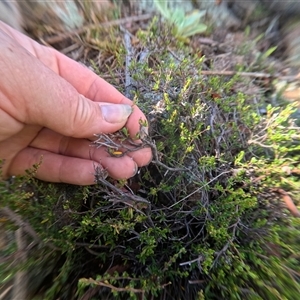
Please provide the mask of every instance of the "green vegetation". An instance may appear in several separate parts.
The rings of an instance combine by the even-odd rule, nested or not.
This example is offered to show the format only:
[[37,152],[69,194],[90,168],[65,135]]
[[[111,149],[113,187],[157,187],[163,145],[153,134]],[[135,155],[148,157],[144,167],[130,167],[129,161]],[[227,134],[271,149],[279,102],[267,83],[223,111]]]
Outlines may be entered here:
[[[41,299],[240,299],[296,299],[300,291],[299,231],[300,223],[285,207],[283,197],[287,193],[296,205],[300,200],[299,172],[300,168],[300,130],[290,117],[295,109],[290,105],[282,109],[267,106],[266,114],[260,114],[260,108],[265,103],[264,94],[259,95],[260,103],[254,102],[253,97],[240,91],[239,87],[249,83],[244,77],[205,76],[201,73],[205,58],[191,52],[190,46],[172,34],[172,29],[162,25],[154,19],[147,30],[136,32],[135,54],[128,69],[124,68],[126,49],[120,49],[115,54],[116,70],[121,70],[123,74],[130,71],[136,100],[149,118],[150,134],[142,143],[152,146],[155,161],[130,180],[117,182],[103,178],[96,169],[98,185],[82,187],[41,183],[31,177],[37,165],[25,177],[15,179],[12,183],[0,182],[1,208],[1,222],[11,231],[18,225],[10,211],[16,214],[33,229],[39,239],[27,231],[29,241],[34,241],[30,250],[30,258],[22,264],[33,278],[36,273],[40,280],[32,290],[39,288]],[[0,271],[0,280],[8,282],[12,276],[12,260],[2,260]],[[7,258],[18,248],[13,241],[1,254]],[[120,73],[107,71],[115,76],[109,80],[115,84]],[[103,45],[103,56],[112,50]],[[117,134],[127,138],[125,131]]]
[[202,11],[196,10],[189,14],[186,14],[182,8],[182,7],[175,7],[170,8],[167,1],[154,0],[155,6],[159,12],[171,26],[173,25],[175,30],[175,34],[180,37],[189,37],[193,35],[205,32],[207,28],[205,24],[200,22],[201,18],[207,14],[205,10]]

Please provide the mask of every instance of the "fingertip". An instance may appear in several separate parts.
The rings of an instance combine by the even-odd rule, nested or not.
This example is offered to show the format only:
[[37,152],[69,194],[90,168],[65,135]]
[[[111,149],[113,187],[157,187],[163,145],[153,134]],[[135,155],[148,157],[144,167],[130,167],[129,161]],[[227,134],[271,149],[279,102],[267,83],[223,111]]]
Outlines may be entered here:
[[108,157],[104,159],[101,163],[111,178],[119,180],[122,179],[127,179],[132,177],[136,174],[138,170],[138,166],[137,164],[131,157],[127,156],[124,156],[120,158],[112,157]]
[[131,152],[127,154],[130,157],[135,161],[139,168],[140,167],[146,166],[150,164],[153,158],[152,151],[150,147],[146,147],[137,151]]
[[130,105],[126,104],[116,104],[104,105],[100,103],[99,103],[103,118],[106,122],[114,124],[118,123],[122,123],[126,122],[128,118],[131,114],[132,113],[132,109]]

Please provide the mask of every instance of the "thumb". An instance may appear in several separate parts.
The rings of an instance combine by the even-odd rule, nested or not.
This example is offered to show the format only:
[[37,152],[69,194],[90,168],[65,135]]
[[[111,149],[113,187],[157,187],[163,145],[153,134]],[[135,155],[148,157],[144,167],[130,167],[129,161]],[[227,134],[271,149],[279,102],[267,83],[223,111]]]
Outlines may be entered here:
[[60,95],[54,95],[50,100],[51,103],[50,108],[47,104],[50,102],[46,102],[45,107],[35,112],[31,113],[32,118],[30,122],[33,122],[63,135],[78,138],[88,138],[97,133],[112,133],[124,127],[132,111],[132,106],[125,104],[119,104],[95,102],[78,93],[69,86],[69,93]]
[[73,86],[42,63],[33,55],[7,36],[4,35],[0,53],[0,73],[1,77],[0,90],[6,95],[7,105],[5,105],[8,114],[23,123],[37,125],[49,128],[58,133],[68,136],[80,138],[87,138],[92,136],[96,133],[105,133],[114,132],[123,127],[132,111],[131,106],[126,104],[115,104],[95,102],[78,93]]
[[71,85],[62,78],[51,71],[49,73],[44,71],[41,76],[43,81],[39,83],[43,91],[42,93],[34,93],[30,99],[27,110],[28,114],[28,123],[36,124],[51,129],[56,132],[67,136],[79,138],[86,138],[91,137],[97,133],[109,133],[117,131],[125,125],[132,111],[131,106],[126,104],[118,104],[95,102],[78,93]]

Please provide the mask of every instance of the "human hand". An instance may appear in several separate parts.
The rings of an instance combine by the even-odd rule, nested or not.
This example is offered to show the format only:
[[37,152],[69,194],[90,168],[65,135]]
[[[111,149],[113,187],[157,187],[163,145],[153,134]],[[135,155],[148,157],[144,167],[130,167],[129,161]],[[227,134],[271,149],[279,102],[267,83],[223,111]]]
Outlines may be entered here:
[[2,170],[2,176],[6,177],[23,173],[35,164],[41,162],[36,174],[36,178],[51,182],[62,182],[80,185],[94,184],[95,167],[105,168],[110,176],[117,179],[125,179],[133,176],[136,172],[138,167],[148,164],[152,157],[150,148],[146,148],[127,154],[120,158],[112,157],[105,148],[90,147],[91,142],[87,139],[98,133],[112,133],[126,126],[132,137],[140,130],[139,119],[147,120],[141,110],[108,83],[83,66],[53,49],[42,46],[19,32],[0,22],[0,158],[5,160]]

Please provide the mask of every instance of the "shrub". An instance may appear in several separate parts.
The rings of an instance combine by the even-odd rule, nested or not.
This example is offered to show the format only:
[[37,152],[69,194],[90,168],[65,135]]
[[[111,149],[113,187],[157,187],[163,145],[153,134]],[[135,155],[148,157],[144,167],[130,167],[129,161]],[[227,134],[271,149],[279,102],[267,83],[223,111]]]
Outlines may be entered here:
[[[148,30],[137,32],[139,43],[129,69],[135,89],[135,99],[148,115],[150,135],[142,138],[142,143],[151,147],[154,155],[153,163],[143,169],[132,179],[118,182],[104,177],[95,169],[97,185],[88,187],[46,184],[33,179],[31,175],[18,179],[12,184],[0,183],[1,204],[28,222],[39,238],[34,244],[26,265],[31,275],[38,274],[44,280],[43,299],[149,299],[295,299],[299,292],[299,219],[292,218],[283,201],[285,196],[299,203],[299,142],[300,130],[290,117],[294,110],[291,105],[281,109],[268,106],[266,114],[260,114],[259,108],[265,97],[261,96],[261,103],[254,103],[252,97],[239,91],[237,87],[248,82],[243,77],[205,76],[201,74],[204,58],[192,53],[187,45],[170,35],[170,28],[162,26],[154,20]],[[16,223],[14,218],[2,209],[6,219],[1,219],[8,227]],[[115,133],[120,142],[129,139],[125,130]],[[98,146],[110,135],[99,135]],[[12,271],[2,267],[2,278]]]

